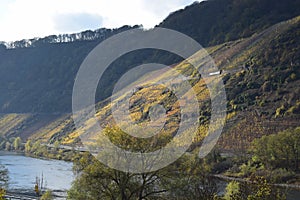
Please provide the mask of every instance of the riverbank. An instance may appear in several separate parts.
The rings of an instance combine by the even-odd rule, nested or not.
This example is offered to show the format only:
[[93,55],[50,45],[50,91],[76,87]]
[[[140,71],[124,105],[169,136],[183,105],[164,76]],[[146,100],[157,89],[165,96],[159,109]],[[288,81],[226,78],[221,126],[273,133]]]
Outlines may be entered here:
[[62,160],[70,162],[72,162],[76,156],[80,154],[81,152],[76,150],[76,149],[71,147],[67,148],[59,148],[59,146],[46,144],[43,144],[38,141],[32,142],[34,141],[29,140],[25,143],[19,144],[17,149],[15,148],[5,148],[0,149],[0,151],[10,152],[23,154],[30,157],[38,158],[42,159],[46,158],[49,159]]
[[[4,197],[8,199],[14,199],[31,200],[37,200],[41,197],[39,196],[37,196],[36,193],[33,192],[29,190],[8,190],[5,195]],[[54,200],[65,200],[67,197],[67,191],[58,190],[54,190],[50,192],[52,192],[52,196]]]
[[[243,178],[233,177],[227,176],[220,174],[216,174],[212,175],[212,177],[217,178],[221,180],[228,181],[235,181],[239,182],[250,183],[254,184],[255,183],[251,181]],[[274,183],[276,184],[269,184],[276,187],[291,189],[295,190],[299,190],[300,193],[300,185],[292,184],[278,184]]]
[[[290,184],[269,184],[272,186],[280,189],[284,191],[285,191],[287,200],[298,200],[300,196],[300,185]],[[235,181],[241,183],[253,184],[255,183],[251,181],[243,178],[233,177],[223,175],[219,174],[213,174],[212,177],[224,182],[229,183],[227,182]]]

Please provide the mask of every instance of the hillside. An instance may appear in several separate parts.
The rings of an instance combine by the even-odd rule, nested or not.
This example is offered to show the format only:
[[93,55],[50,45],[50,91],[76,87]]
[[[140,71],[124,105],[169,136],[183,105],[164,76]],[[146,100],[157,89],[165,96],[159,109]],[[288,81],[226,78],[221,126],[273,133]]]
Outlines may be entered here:
[[[252,140],[266,134],[270,134],[293,127],[299,126],[300,112],[300,78],[299,41],[295,39],[300,36],[300,16],[280,23],[250,37],[207,48],[208,53],[213,57],[219,69],[222,69],[222,78],[225,84],[228,102],[227,109],[227,121],[219,143],[219,148],[232,150],[236,148],[240,152],[246,149]],[[141,78],[144,83],[130,99],[131,104],[130,109],[132,119],[141,125],[149,120],[149,110],[151,105],[160,104],[167,109],[167,120],[160,137],[168,139],[178,128],[178,123],[180,116],[180,111],[178,101],[172,92],[162,87],[151,84],[160,80],[172,78],[174,73],[162,70]],[[64,144],[80,143],[78,136],[88,129],[93,130],[94,120],[87,120],[83,129],[75,130],[72,120],[69,116],[63,123],[52,123],[50,130],[46,128],[33,134],[32,139],[40,139],[45,142],[53,142],[57,140]],[[194,146],[200,143],[206,133],[211,110],[209,92],[203,79],[198,80],[192,80],[193,88],[196,92],[200,106],[200,124],[198,136],[195,140]],[[97,118],[103,127],[114,124],[111,109],[110,98],[97,105]],[[187,63],[183,62],[173,67],[186,75],[193,77],[194,72]],[[113,105],[125,98],[128,94],[124,94],[111,103]],[[201,61],[201,51],[193,57]],[[88,136],[92,138],[97,138],[97,132]],[[150,138],[148,142],[153,142],[154,138]],[[201,63],[198,67],[202,67]]]

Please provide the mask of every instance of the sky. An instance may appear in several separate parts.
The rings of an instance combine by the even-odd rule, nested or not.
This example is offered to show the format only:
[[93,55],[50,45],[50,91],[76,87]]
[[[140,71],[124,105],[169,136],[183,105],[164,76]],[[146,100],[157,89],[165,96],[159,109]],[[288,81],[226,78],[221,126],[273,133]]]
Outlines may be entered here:
[[14,41],[24,39],[30,39],[36,37],[42,37],[55,34],[70,33],[74,33],[86,30],[92,30],[100,28],[117,28],[126,25],[142,25],[146,28],[151,28],[158,24],[172,12],[191,4],[196,0],[0,0],[0,41]]

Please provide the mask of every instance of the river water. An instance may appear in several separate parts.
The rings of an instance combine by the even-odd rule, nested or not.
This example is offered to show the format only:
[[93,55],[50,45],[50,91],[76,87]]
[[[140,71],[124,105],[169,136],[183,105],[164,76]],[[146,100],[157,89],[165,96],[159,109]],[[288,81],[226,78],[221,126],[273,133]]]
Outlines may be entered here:
[[27,157],[21,154],[8,152],[0,152],[0,164],[4,165],[7,170],[8,168],[9,181],[8,190],[23,190],[34,191],[34,188],[36,177],[44,177],[44,183],[45,188],[52,190],[61,190],[65,191],[70,189],[72,181],[74,180],[74,176],[72,172],[72,163],[58,160],[50,160]]

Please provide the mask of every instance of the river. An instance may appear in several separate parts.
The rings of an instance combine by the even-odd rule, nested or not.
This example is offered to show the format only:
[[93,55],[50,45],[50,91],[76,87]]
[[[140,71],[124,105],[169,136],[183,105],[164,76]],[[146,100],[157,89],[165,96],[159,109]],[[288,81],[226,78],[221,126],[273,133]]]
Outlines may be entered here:
[[58,160],[54,160],[42,159],[27,157],[19,153],[7,152],[2,151],[0,154],[0,164],[4,165],[8,172],[9,178],[8,187],[8,191],[14,191],[18,190],[27,191],[34,191],[34,188],[36,177],[44,177],[44,183],[45,188],[52,190],[63,191],[70,189],[72,181],[74,180],[74,176],[72,172],[72,163]]

